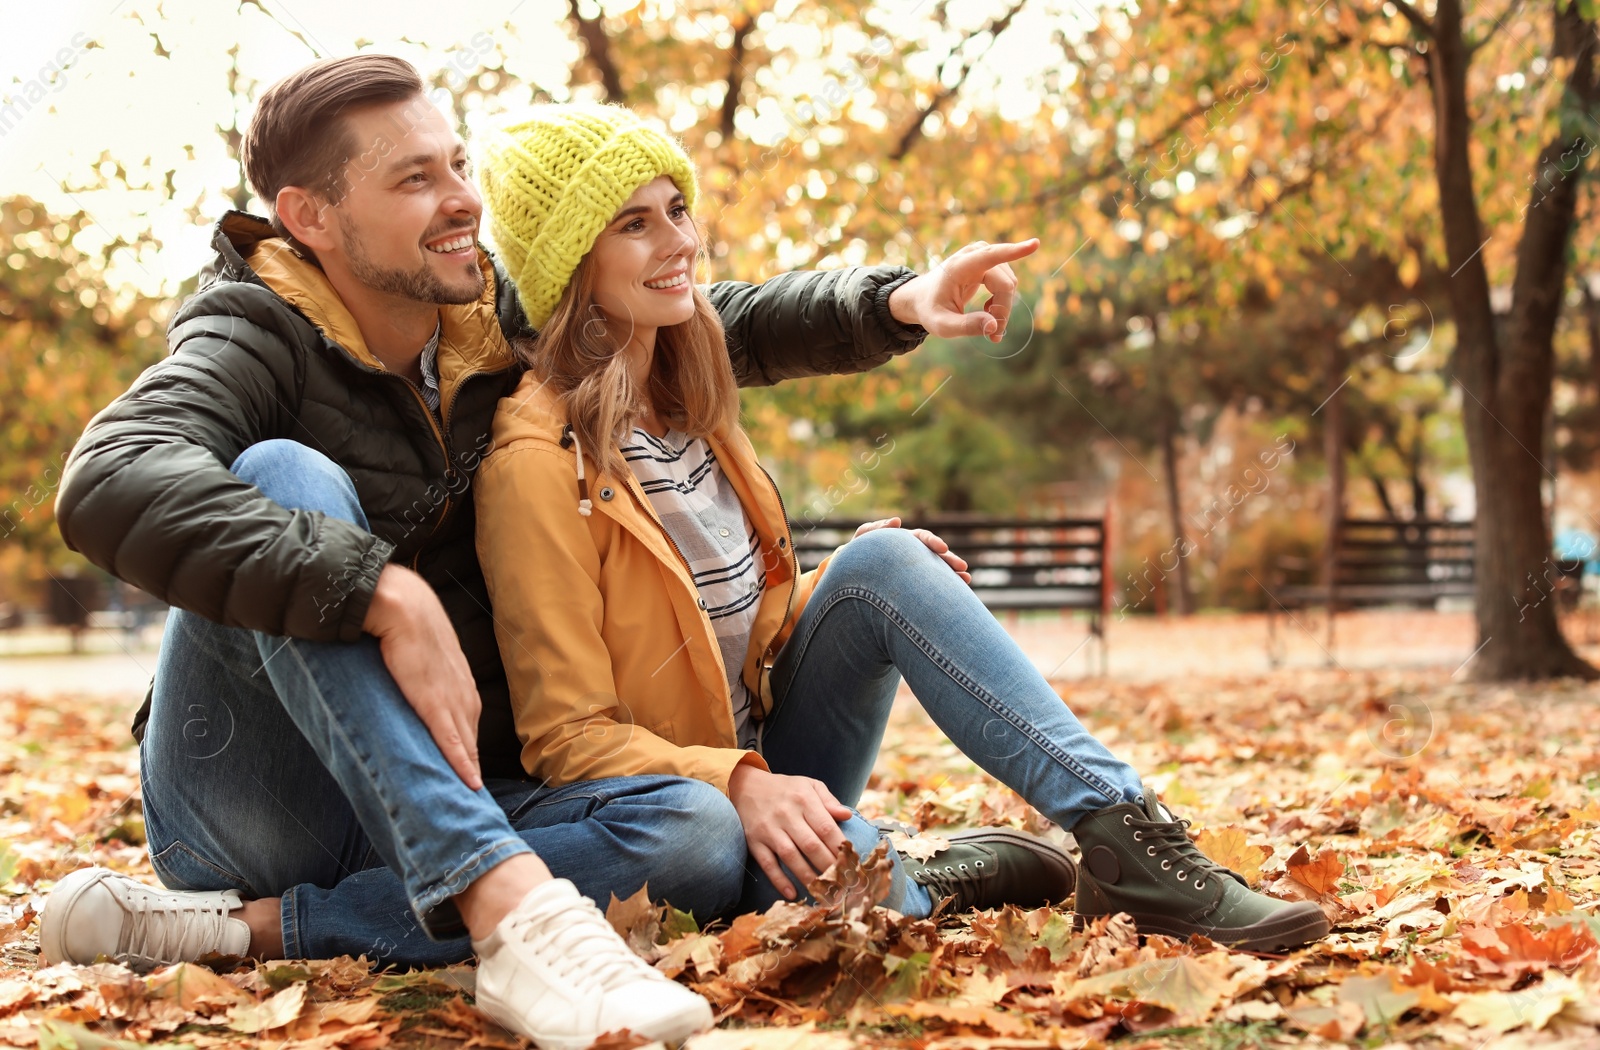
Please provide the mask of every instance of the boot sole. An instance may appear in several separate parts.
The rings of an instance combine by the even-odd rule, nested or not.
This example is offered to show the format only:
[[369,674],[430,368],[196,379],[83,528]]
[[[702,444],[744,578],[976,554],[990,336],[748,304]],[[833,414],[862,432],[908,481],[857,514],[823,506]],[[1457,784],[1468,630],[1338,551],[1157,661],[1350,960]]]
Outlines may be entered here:
[[[1130,913],[1140,935],[1158,934],[1183,940],[1194,934],[1200,934],[1218,944],[1232,948],[1269,953],[1301,947],[1321,939],[1329,933],[1331,925],[1319,907],[1308,902],[1301,902],[1281,917],[1248,926],[1221,930],[1201,924],[1189,923],[1166,916]],[[1089,920],[1101,917],[1074,913],[1074,930],[1082,930]]]
[[1076,893],[1078,873],[1076,864],[1067,852],[1054,844],[1037,837],[1005,828],[980,828],[951,834],[945,837],[951,842],[978,842],[982,843],[1003,842],[1055,860],[1058,868],[1065,873],[1066,889],[1058,899],[1044,901],[1038,906],[1046,906],[1063,902]]

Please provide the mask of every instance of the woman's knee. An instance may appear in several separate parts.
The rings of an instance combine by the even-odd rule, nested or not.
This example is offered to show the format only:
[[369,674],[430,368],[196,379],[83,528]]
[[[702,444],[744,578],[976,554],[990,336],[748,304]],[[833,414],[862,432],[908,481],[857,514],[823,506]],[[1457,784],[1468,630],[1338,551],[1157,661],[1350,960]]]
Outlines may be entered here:
[[289,509],[315,511],[366,526],[366,518],[353,482],[345,470],[323,453],[298,442],[286,439],[271,439],[248,446],[231,465],[232,473],[261,490],[269,499]]
[[853,580],[881,580],[892,575],[922,568],[932,564],[931,552],[915,534],[902,528],[881,528],[851,540],[834,555],[823,578],[831,583],[846,578]]
[[695,898],[693,912],[702,919],[724,913],[736,903],[742,891],[747,855],[742,823],[732,802],[717,788],[702,781],[686,778],[669,789],[670,804],[661,808],[670,826],[665,830],[677,847],[669,866],[674,876],[672,880]]

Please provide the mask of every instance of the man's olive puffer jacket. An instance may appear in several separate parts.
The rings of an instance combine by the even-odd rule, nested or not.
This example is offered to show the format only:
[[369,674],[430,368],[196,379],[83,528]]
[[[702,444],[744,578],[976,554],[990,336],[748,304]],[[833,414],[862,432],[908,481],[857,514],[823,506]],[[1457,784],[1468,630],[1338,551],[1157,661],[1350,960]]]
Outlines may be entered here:
[[[415,568],[432,584],[454,624],[484,701],[479,742],[484,776],[523,776],[483,576],[476,559],[471,481],[487,449],[496,403],[515,387],[521,369],[505,350],[505,339],[529,332],[511,281],[486,253],[482,263],[492,278],[480,310],[479,325],[498,326],[459,381],[447,384],[442,423],[432,416],[411,381],[335,340],[341,324],[319,316],[313,289],[292,304],[256,271],[282,249],[266,220],[234,211],[218,222],[212,243],[216,253],[198,292],[177,311],[169,327],[170,356],[144,372],[129,390],[93,418],[70,457],[57,503],[57,521],[66,543],[105,570],[163,600],[222,624],[307,640],[357,640],[379,573],[390,560]],[[766,385],[790,378],[867,370],[919,345],[924,333],[892,319],[888,295],[913,274],[896,266],[789,273],[756,285],[724,281],[707,292],[725,324],[732,363],[741,385]],[[324,452],[350,474],[372,529],[281,507],[229,471],[230,464],[252,443],[287,438]],[[351,320],[316,271],[331,315]],[[133,726],[141,737],[149,699]]]

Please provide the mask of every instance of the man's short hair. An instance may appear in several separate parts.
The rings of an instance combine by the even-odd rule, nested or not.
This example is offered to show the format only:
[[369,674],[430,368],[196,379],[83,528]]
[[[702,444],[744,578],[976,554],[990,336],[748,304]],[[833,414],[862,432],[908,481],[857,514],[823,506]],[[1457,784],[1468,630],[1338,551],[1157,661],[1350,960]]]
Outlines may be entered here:
[[241,157],[244,173],[279,235],[294,241],[276,213],[275,202],[278,191],[287,186],[302,186],[336,205],[347,190],[346,171],[349,161],[363,149],[352,141],[344,116],[352,110],[422,97],[425,85],[413,65],[400,58],[376,53],[319,60],[271,86],[262,94],[242,140]]

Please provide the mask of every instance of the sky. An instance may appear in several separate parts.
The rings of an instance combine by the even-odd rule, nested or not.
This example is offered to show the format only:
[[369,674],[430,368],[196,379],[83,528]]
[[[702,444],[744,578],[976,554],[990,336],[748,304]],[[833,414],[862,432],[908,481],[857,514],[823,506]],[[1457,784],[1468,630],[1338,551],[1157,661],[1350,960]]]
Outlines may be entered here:
[[[246,0],[0,0],[0,166],[0,198],[25,193],[60,215],[83,210],[93,221],[80,246],[90,250],[148,228],[162,242],[159,253],[118,253],[109,278],[149,293],[171,292],[207,260],[210,223],[228,206],[221,191],[238,177],[215,127],[234,122],[233,101],[226,87],[230,48],[238,47],[241,71],[255,83],[249,95],[317,57],[370,48],[406,56],[426,75],[459,64],[474,69],[488,49],[500,49],[510,70],[560,96],[581,52],[564,27],[566,0],[395,0],[381,4],[267,0]],[[1045,45],[1054,26],[1091,17],[1081,0],[1037,5],[998,42],[968,83],[963,97],[989,97],[1004,111],[1026,116],[1034,104],[1024,84],[1060,54]],[[885,0],[898,28],[930,27],[931,0]],[[981,24],[996,7],[994,0],[948,0],[952,23]],[[95,171],[114,172],[110,158],[122,162],[138,189],[104,188]],[[797,84],[814,83],[818,69],[794,68]],[[160,188],[169,170],[176,193],[169,203]],[[780,16],[802,0],[779,0],[774,9]],[[774,111],[772,133],[788,132]]]

